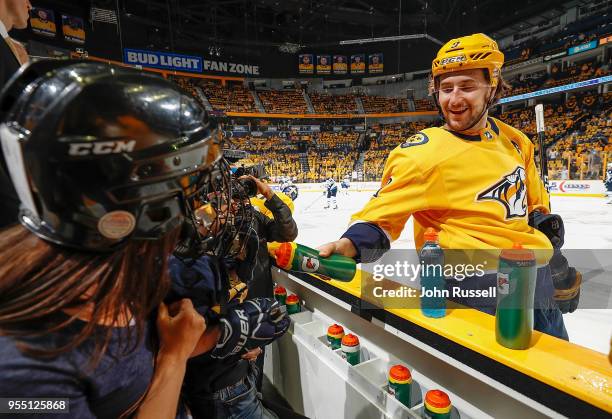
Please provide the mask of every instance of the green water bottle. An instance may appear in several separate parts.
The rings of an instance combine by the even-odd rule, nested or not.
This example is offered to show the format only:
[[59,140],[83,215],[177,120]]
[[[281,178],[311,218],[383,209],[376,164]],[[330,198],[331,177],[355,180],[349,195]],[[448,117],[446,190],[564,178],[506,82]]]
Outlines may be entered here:
[[285,270],[291,270],[301,272],[321,274],[332,279],[345,282],[349,282],[354,278],[356,271],[356,263],[354,259],[337,254],[333,254],[326,258],[321,258],[318,251],[309,247],[291,242],[293,243],[272,243],[267,246],[270,253],[275,259],[278,267]]
[[287,292],[285,288],[279,285],[274,288],[274,298],[278,301],[280,305],[285,305],[286,303]]
[[287,313],[290,314],[295,314],[300,312],[301,310],[299,297],[297,295],[293,294],[286,297],[286,301]]
[[327,333],[327,340],[332,350],[341,349],[341,342],[344,335],[344,330],[342,326],[337,324],[332,324],[334,325],[329,326]]
[[434,419],[450,419],[451,415],[452,407],[450,400],[447,394],[440,390],[429,390],[426,394],[424,405],[424,417]]
[[392,395],[405,406],[409,408],[411,407],[411,396],[412,378],[409,369],[402,365],[395,365],[390,368],[388,380],[389,382],[388,386],[389,392]]
[[359,338],[354,335],[349,333],[343,337],[341,343],[342,357],[348,361],[352,365],[356,365],[360,363],[360,349]]
[[512,249],[503,249],[500,255],[497,279],[496,339],[499,344],[512,349],[527,349],[530,344],[534,321],[533,312],[537,272],[536,259],[533,251],[523,248],[519,243],[515,243]]

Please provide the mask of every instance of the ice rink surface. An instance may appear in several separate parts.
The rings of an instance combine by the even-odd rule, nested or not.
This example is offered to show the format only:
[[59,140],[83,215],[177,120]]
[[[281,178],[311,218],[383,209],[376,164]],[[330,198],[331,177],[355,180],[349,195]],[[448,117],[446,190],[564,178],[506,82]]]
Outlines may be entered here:
[[[363,207],[372,195],[372,191],[363,192],[351,191],[348,196],[338,193],[338,210],[323,209],[326,201],[321,192],[300,191],[300,195],[296,201],[294,215],[299,228],[299,234],[296,242],[313,247],[338,239],[345,230],[351,215]],[[551,201],[553,212],[560,214],[563,218],[566,232],[564,249],[612,249],[612,205],[607,205],[605,198],[579,197],[560,197],[552,196]],[[571,342],[607,354],[610,349],[610,340],[612,333],[612,310],[578,309],[573,313],[564,315],[565,323]],[[399,239],[392,244],[392,248],[414,249],[412,218],[410,219]]]

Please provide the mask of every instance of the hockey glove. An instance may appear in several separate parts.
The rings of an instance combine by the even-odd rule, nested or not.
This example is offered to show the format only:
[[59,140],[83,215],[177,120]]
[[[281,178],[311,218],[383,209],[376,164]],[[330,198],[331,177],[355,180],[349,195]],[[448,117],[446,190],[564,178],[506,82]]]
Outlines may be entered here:
[[564,242],[564,227],[563,222],[560,216],[555,214],[544,214],[538,211],[535,211],[529,214],[529,225],[543,232],[549,239],[554,248],[554,252],[549,264],[551,270],[553,283],[555,290],[554,298],[557,303],[559,308],[564,314],[573,312],[578,307],[582,277],[581,273],[577,271],[574,267],[569,267],[567,259],[563,255],[560,249]]
[[257,298],[245,302],[228,311],[220,321],[221,335],[217,344],[210,354],[214,358],[222,358],[248,351],[257,347],[262,347],[272,342],[280,337],[288,330],[290,323],[285,307],[280,305],[272,298]]
[[544,214],[539,211],[534,211],[529,214],[529,225],[534,228],[544,233],[549,239],[555,249],[559,249],[563,246],[564,240],[564,226],[562,218],[556,214]]

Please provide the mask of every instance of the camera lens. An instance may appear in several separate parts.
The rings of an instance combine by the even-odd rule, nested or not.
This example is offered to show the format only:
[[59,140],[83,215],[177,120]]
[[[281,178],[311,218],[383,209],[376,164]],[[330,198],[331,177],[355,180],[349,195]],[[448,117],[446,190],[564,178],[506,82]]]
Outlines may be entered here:
[[257,195],[257,186],[255,182],[251,179],[247,178],[242,178],[244,179],[238,179],[238,183],[241,185],[244,190],[244,191],[248,197],[253,197]]

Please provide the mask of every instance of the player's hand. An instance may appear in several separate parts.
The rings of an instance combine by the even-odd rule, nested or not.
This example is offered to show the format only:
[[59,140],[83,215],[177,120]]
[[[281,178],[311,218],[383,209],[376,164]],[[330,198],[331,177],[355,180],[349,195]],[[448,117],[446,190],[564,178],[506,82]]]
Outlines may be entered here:
[[262,352],[261,348],[258,347],[251,350],[244,354],[243,354],[241,358],[250,361],[255,361]]
[[190,356],[194,350],[200,338],[206,329],[205,319],[194,309],[192,302],[188,299],[182,299],[169,307],[162,302],[158,308],[157,326],[160,343],[159,352],[169,356],[175,357],[181,361],[186,361]]
[[357,250],[349,239],[345,238],[340,238],[342,239],[332,242],[328,243],[318,247],[319,255],[324,258],[331,256],[333,254],[338,254],[349,257],[354,258],[357,254]]

